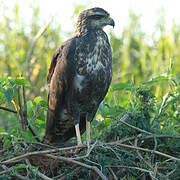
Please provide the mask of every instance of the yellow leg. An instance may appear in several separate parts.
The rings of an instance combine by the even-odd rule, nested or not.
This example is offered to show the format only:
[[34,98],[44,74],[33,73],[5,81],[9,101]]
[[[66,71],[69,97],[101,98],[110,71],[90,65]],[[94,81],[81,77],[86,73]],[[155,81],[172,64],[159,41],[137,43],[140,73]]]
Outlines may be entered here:
[[90,122],[86,120],[86,139],[88,148],[89,150],[90,144],[90,140],[91,142],[90,135]]
[[79,123],[75,125],[75,128],[77,140],[77,145],[79,145],[77,146],[82,145],[81,136],[80,134]]

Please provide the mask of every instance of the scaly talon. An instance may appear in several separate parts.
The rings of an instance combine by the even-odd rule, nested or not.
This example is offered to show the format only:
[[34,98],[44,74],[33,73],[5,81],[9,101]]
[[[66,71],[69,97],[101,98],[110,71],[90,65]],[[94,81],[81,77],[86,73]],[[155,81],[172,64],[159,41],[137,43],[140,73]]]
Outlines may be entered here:
[[77,138],[77,144],[78,146],[82,146],[81,135],[80,134],[79,123],[75,125],[75,129]]
[[88,150],[90,149],[90,140],[91,142],[90,135],[90,123],[87,119],[86,122],[86,139]]

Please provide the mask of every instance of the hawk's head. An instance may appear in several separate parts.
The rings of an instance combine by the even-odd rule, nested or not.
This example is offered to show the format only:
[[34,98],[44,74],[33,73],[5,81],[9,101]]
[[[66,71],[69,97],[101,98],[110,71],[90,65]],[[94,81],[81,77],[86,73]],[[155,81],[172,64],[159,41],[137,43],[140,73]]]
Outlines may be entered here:
[[88,30],[101,29],[107,25],[110,25],[114,27],[115,24],[113,19],[110,16],[108,12],[101,8],[93,8],[85,10],[84,11],[80,13],[76,26],[76,34],[79,34],[87,32]]

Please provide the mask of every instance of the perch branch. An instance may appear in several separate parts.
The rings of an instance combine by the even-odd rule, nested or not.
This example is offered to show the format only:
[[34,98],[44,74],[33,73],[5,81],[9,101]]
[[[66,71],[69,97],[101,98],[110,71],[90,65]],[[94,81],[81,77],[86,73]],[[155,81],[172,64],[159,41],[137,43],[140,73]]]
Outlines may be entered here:
[[[2,162],[0,162],[0,164],[8,164],[12,163],[17,162],[29,156],[36,155],[46,154],[51,153],[63,151],[71,150],[79,148],[79,146],[74,146],[72,147],[71,147],[55,149],[40,151],[36,151],[27,153],[13,158]],[[157,154],[171,159],[172,160],[180,161],[180,159],[177,158],[161,152],[147,149],[139,147],[131,146],[132,145],[121,144],[117,142],[113,142],[109,143],[106,143],[106,145],[116,145],[127,148],[140,150],[143,151]],[[86,147],[85,145],[83,146],[80,147],[82,148]],[[98,144],[97,146],[99,146]],[[71,159],[70,157],[69,159]]]
[[85,145],[80,146],[82,147],[76,146],[69,147],[63,148],[59,148],[47,150],[41,151],[37,151],[31,152],[21,155],[15,157],[5,161],[0,162],[0,166],[2,164],[10,164],[16,162],[18,162],[27,157],[35,155],[40,155],[45,154],[58,152],[62,151],[75,150],[73,149],[83,148],[87,146]]
[[[8,160],[7,160],[0,162],[0,164],[9,164],[20,161],[25,158],[29,156],[36,155],[38,155],[52,153],[63,151],[65,151],[81,148],[85,148],[86,146],[84,145],[80,147],[79,146],[75,146],[63,148],[58,148],[49,150],[39,151],[30,152],[22,155],[17,156]],[[179,161],[180,161],[180,159],[164,153],[154,150],[147,149],[139,147],[129,145],[125,144],[122,144],[117,141],[113,142],[103,144],[105,145],[115,146],[114,145],[120,146],[126,148],[128,148],[142,151],[156,154],[162,156],[163,156],[172,160]],[[98,147],[104,145],[102,144],[97,144],[95,147],[97,146]],[[70,158],[68,158],[71,160],[74,160]]]
[[86,155],[78,157],[72,158],[69,159],[77,160],[87,158],[90,154],[94,148],[97,143],[97,141],[95,141],[95,142],[88,151]]
[[[17,162],[29,156],[36,155],[40,155],[45,154],[58,152],[63,151],[71,150],[80,148],[84,148],[87,146],[85,145],[80,146],[82,147],[76,146],[69,147],[63,148],[58,148],[49,150],[39,151],[30,152],[19,156],[17,156],[8,160],[0,162],[0,166],[2,164],[8,164],[12,163]],[[133,149],[142,151],[152,153],[154,153],[158,155],[163,156],[172,160],[179,161],[180,161],[180,159],[164,153],[154,150],[147,149],[139,147],[137,147],[125,144],[122,144],[117,141],[115,142],[105,143],[104,145],[111,145],[115,146],[113,145],[121,146],[121,147]],[[104,144],[97,144],[95,147],[97,146],[98,147],[103,145]],[[69,158],[68,159],[73,161],[73,159]]]
[[50,154],[46,154],[46,156],[51,158],[57,160],[65,161],[66,162],[75,164],[86,168],[92,170],[96,172],[99,176],[100,177],[104,180],[108,180],[106,176],[95,166],[91,166],[81,162],[73,160],[74,159],[67,158],[60,156],[55,156]]

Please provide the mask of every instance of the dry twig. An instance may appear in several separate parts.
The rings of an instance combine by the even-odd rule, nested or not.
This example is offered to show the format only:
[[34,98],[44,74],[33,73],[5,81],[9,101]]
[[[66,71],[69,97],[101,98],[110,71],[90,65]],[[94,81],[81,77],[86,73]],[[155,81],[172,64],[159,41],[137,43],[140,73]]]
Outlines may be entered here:
[[[4,170],[5,171],[1,171],[0,174],[1,175],[3,175],[8,173],[12,170],[11,169],[4,165],[1,165],[1,166]],[[24,180],[29,180],[29,178],[27,178],[17,173],[13,175],[19,179]]]
[[151,171],[141,168],[137,167],[129,166],[124,166],[119,165],[115,166],[105,166],[109,168],[109,167],[113,168],[111,167],[118,168],[122,168],[133,169],[137,170],[148,173],[151,173]]
[[163,156],[167,158],[170,158],[171,160],[180,161],[180,159],[164,153],[154,150],[147,149],[139,147],[137,147],[129,145],[123,144],[116,142],[109,142],[111,143],[106,143],[110,145],[115,145],[120,146],[125,148],[136,149],[134,150],[139,150],[151,153],[154,153],[158,155]]
[[46,156],[56,160],[59,160],[64,161],[70,163],[77,164],[78,165],[94,171],[104,180],[108,180],[106,176],[95,166],[91,166],[81,162],[68,158],[67,158],[60,156],[55,156],[50,154],[46,154]]
[[2,106],[0,106],[0,109],[6,111],[11,112],[16,114],[18,112],[16,111]]
[[[156,174],[160,174],[157,172],[157,167],[156,167],[153,169],[152,165],[147,161],[143,158],[138,149],[137,148],[136,152],[140,160],[141,160],[151,169],[152,173],[150,173],[150,175],[152,178],[154,180],[156,179]],[[135,144],[135,147],[137,147],[138,139],[137,137],[135,140],[134,146]]]
[[77,160],[87,158],[90,154],[94,148],[97,143],[97,141],[95,141],[95,142],[88,151],[86,155],[78,157],[73,158],[69,158],[72,159]]
[[[50,178],[45,175],[39,171],[37,171],[37,175],[40,177],[44,180],[52,180],[52,178]],[[26,163],[28,166],[32,166],[31,165],[28,159],[26,159]]]
[[114,180],[117,180],[117,178],[114,172],[110,166],[108,169],[112,175]]
[[130,118],[128,114],[125,114],[124,116],[119,119],[120,118],[115,118],[118,119],[119,123],[120,122],[117,126],[121,125],[119,124],[122,123],[140,132],[145,133],[151,135],[153,134],[149,132],[134,126],[126,122],[124,121],[126,121]]
[[[75,146],[63,148],[58,148],[49,150],[39,151],[30,152],[13,158],[2,162],[0,162],[0,164],[9,164],[20,161],[25,158],[29,156],[36,155],[40,155],[45,154],[58,152],[63,151],[71,150],[80,148],[84,148],[86,147],[84,144],[83,146],[79,147],[81,146]],[[137,147],[125,144],[122,144],[117,141],[115,142],[105,143],[104,145],[111,145],[115,146],[113,145],[121,146],[121,147],[133,149],[142,151],[152,153],[154,153],[158,155],[163,156],[167,158],[170,158],[171,160],[180,161],[180,159],[164,153],[157,151],[143,148],[139,147]],[[98,146],[101,146],[104,144],[100,143],[102,144],[98,144],[94,147]],[[68,158],[72,160],[74,159]]]
[[[8,160],[0,162],[0,164],[9,164],[20,161],[25,158],[29,156],[36,155],[40,155],[45,154],[58,152],[63,151],[71,150],[81,148],[87,147],[84,145],[80,147],[79,146],[75,146],[63,148],[58,148],[49,150],[39,151],[30,152],[19,156],[17,156]],[[164,153],[157,151],[143,148],[129,145],[125,144],[122,144],[117,141],[115,142],[105,143],[104,145],[108,145],[115,146],[113,145],[121,146],[121,147],[133,149],[142,151],[152,153],[154,153],[158,155],[163,156],[172,160],[179,161],[180,161],[180,159]],[[102,144],[98,144],[94,147],[98,146],[101,146],[104,144],[100,143]],[[70,158],[68,159],[72,160],[74,159]]]
[[137,136],[129,137],[125,138],[118,141],[120,143],[126,143],[124,142],[135,140],[136,138],[138,139],[143,139],[141,140],[156,138],[154,137],[162,139],[167,138],[176,139],[180,139],[180,136],[176,136],[166,135],[162,135],[152,134],[154,135],[142,136],[143,135],[139,136],[139,135],[136,137]]
[[[143,158],[138,149],[136,149],[136,152],[140,160],[142,160],[151,170],[152,172],[153,169],[150,163]],[[135,139],[135,141],[134,146],[137,147],[137,145],[138,139]]]
[[9,164],[21,161],[21,160],[30,156],[39,155],[48,154],[57,152],[64,151],[72,150],[80,148],[84,148],[87,146],[85,145],[81,146],[75,146],[63,148],[57,148],[48,150],[40,151],[29,152],[25,154],[17,156],[8,160],[0,162],[0,166],[2,164]]

